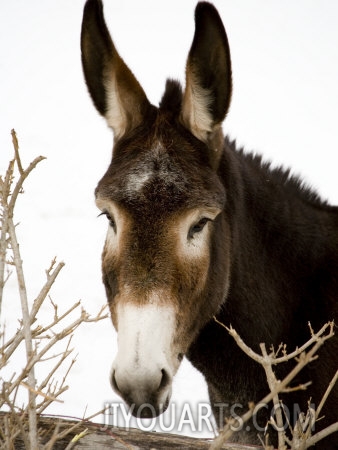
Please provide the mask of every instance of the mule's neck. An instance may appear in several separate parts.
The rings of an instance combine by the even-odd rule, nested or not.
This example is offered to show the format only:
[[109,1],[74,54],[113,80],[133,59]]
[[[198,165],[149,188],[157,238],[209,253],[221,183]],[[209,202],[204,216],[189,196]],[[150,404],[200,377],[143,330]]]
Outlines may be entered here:
[[[231,257],[230,286],[228,294],[216,317],[227,326],[232,325],[250,347],[259,352],[259,343],[265,342],[268,349],[272,343],[276,349],[280,343],[289,344],[288,348],[294,348],[295,344],[302,345],[309,337],[308,320],[315,330],[321,327],[332,313],[338,290],[338,209],[321,203],[315,196],[311,202],[311,194],[298,191],[296,182],[290,183],[281,176],[260,166],[257,162],[227,145],[218,173],[225,184],[227,195],[226,217],[230,223],[231,237]],[[224,328],[211,320],[200,332],[190,349],[188,356],[194,364],[206,377],[212,401],[231,400],[233,393],[239,390],[252,392],[257,388],[257,401],[265,392],[259,392],[260,384],[255,385],[251,380],[263,376],[257,364],[246,357]],[[318,298],[322,304],[318,309]]]
[[[281,342],[285,329],[285,322],[291,328],[297,320],[297,311],[302,311],[305,303],[309,321],[320,320],[312,308],[312,301],[315,295],[321,295],[316,287],[324,269],[329,273],[338,268],[338,208],[329,207],[315,195],[302,187],[298,180],[289,178],[288,172],[271,170],[252,157],[237,151],[226,143],[225,156],[221,166],[221,176],[226,185],[228,202],[228,216],[232,235],[231,268],[231,287],[229,297],[225,303],[223,318],[234,325],[238,320],[237,311],[244,311],[249,324],[255,322],[257,311],[265,312],[267,308],[274,308],[276,312],[276,327],[264,326],[264,317],[261,321],[262,325],[260,331],[254,326],[256,337],[267,342]],[[238,325],[251,340],[250,333],[242,321]],[[280,320],[276,311],[282,311]],[[326,266],[329,260],[332,268]]]

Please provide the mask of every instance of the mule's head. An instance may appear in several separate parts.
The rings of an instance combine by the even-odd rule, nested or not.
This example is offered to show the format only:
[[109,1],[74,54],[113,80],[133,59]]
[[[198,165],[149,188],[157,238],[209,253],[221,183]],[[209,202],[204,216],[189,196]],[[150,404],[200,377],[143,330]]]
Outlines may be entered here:
[[[167,82],[166,91],[158,109],[151,105],[136,79],[117,52],[104,21],[101,0],[89,0],[85,6],[81,38],[83,67],[88,88],[95,105],[114,132],[115,140],[111,164],[96,188],[96,203],[109,222],[102,260],[103,277],[113,322],[118,334],[118,353],[114,362],[111,377],[112,386],[130,405],[134,403],[133,413],[145,416],[157,415],[165,409],[169,402],[172,379],[183,357],[198,333],[218,310],[226,297],[228,286],[230,237],[225,205],[226,199],[225,189],[218,176],[223,144],[221,125],[229,107],[231,92],[231,73],[229,49],[224,28],[215,7],[207,3],[198,3],[195,16],[196,28],[187,63],[185,92],[175,81]],[[147,403],[149,408],[138,408]]]

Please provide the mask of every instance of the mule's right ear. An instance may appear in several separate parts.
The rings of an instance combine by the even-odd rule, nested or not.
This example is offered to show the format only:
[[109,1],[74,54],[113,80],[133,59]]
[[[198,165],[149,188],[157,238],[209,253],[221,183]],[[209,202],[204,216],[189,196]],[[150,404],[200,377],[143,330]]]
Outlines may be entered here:
[[127,132],[141,124],[150,104],[142,88],[131,71],[119,55],[111,38],[104,19],[102,0],[88,0],[85,5],[82,24],[81,39],[82,65],[87,86],[95,106],[101,115],[105,117],[108,124],[113,130],[115,139],[119,139]]
[[186,86],[183,99],[181,119],[184,125],[199,139],[206,143],[218,129],[220,132],[220,126],[226,115],[230,104],[232,88],[231,63],[229,46],[226,34],[221,18],[213,5],[207,2],[199,2],[195,11],[195,31],[186,66]]

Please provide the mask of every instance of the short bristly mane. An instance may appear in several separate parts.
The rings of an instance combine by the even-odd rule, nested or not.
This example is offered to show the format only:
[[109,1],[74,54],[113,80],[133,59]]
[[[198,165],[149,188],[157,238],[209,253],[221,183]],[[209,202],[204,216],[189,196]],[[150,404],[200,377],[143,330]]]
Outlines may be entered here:
[[238,154],[241,158],[256,170],[258,170],[263,174],[266,181],[269,181],[277,183],[285,189],[285,194],[293,195],[305,202],[317,207],[329,207],[327,201],[322,199],[318,193],[298,176],[292,173],[292,169],[283,167],[284,166],[272,167],[271,161],[264,161],[262,156],[254,152],[247,151],[242,147],[238,148],[235,140],[231,140],[228,136],[225,139],[225,145],[230,148],[234,152]]
[[[292,174],[291,169],[282,166],[276,167],[272,167],[271,161],[264,161],[262,156],[253,152],[247,151],[243,148],[238,148],[235,141],[230,140],[228,136],[225,137],[225,146],[229,147],[235,152],[242,156],[247,163],[257,170],[261,171],[267,180],[280,184],[285,190],[285,194],[289,193],[296,196],[306,202],[318,207],[322,206],[327,207],[327,201],[322,199],[314,189],[306,184],[301,178],[296,175]],[[161,111],[171,112],[173,115],[177,115],[180,111],[182,103],[182,87],[179,81],[167,78],[165,90],[159,105]]]
[[169,111],[174,114],[178,114],[181,110],[182,100],[183,96],[181,83],[179,81],[171,79],[167,79],[166,84],[165,91],[160,102],[159,106],[160,110],[165,111]]
[[[314,189],[308,185],[298,176],[292,173],[290,168],[286,168],[282,166],[276,167],[272,167],[272,163],[268,161],[264,161],[262,156],[253,152],[247,151],[243,148],[238,148],[235,141],[231,141],[227,135],[225,138],[225,146],[229,147],[247,162],[248,164],[261,172],[267,180],[277,183],[285,189],[285,194],[289,193],[296,196],[306,202],[318,207],[324,207],[328,206],[327,201],[322,199]],[[179,113],[182,103],[182,87],[179,81],[167,78],[165,90],[159,105],[160,110],[172,113],[174,115]]]

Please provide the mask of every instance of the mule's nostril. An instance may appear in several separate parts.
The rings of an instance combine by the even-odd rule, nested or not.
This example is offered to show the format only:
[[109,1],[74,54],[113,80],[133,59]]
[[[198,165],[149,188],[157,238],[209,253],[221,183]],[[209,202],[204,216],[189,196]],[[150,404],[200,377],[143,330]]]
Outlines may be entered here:
[[178,356],[178,360],[181,362],[182,361],[184,356],[183,353],[179,353]]
[[161,381],[159,386],[158,391],[160,391],[166,388],[170,383],[170,376],[165,369],[163,369],[161,370],[162,376]]

